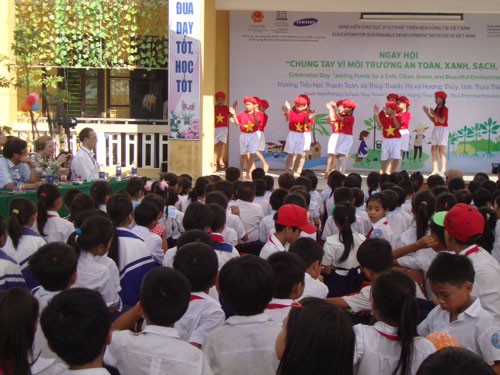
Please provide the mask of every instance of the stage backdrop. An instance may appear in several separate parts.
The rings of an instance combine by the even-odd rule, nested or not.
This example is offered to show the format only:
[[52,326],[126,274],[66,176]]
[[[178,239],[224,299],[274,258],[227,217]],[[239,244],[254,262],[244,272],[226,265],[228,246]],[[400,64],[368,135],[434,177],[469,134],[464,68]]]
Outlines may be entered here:
[[[230,104],[238,100],[238,111],[243,110],[242,97],[255,96],[269,100],[269,120],[265,133],[267,145],[265,156],[272,168],[281,169],[284,163],[283,145],[288,129],[281,108],[286,100],[292,102],[298,94],[305,93],[310,97],[316,114],[312,148],[306,164],[306,168],[323,169],[325,165],[328,138],[332,130],[327,120],[326,102],[348,98],[355,100],[359,106],[355,111],[354,142],[348,164],[348,170],[367,170],[380,168],[380,135],[373,117],[374,104],[383,108],[388,92],[407,96],[411,102],[410,155],[402,164],[402,169],[431,171],[430,146],[429,142],[433,126],[422,110],[423,105],[434,107],[434,91],[446,91],[448,95],[449,121],[448,168],[459,168],[467,172],[490,171],[492,162],[500,162],[500,32],[500,16],[470,14],[460,23],[437,23],[401,22],[387,23],[359,21],[359,13],[332,13],[260,12],[232,11],[230,17]],[[237,165],[239,153],[237,126],[230,126],[230,165]],[[359,132],[367,129],[370,133],[367,141],[370,151],[365,160],[356,157],[359,145]],[[414,159],[413,144],[416,135],[424,136],[423,155]]]

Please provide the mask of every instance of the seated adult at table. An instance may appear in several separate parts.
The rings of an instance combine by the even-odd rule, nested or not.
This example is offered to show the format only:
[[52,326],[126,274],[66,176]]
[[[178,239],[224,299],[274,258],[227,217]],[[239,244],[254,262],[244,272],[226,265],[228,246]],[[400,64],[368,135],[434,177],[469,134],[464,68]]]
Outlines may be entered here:
[[7,140],[7,136],[6,138],[4,131],[0,128],[0,156],[2,153],[2,149],[5,144]]
[[20,176],[20,180],[24,185],[24,189],[37,189],[42,183],[38,181],[35,167],[28,156],[27,142],[16,137],[8,137],[8,138],[3,148],[3,157],[0,157],[0,189],[13,190],[14,186],[14,171],[18,169]]
[[76,179],[80,178],[89,181],[99,178],[99,167],[94,155],[95,149],[97,142],[97,136],[94,130],[90,128],[83,128],[78,135],[81,144],[79,150],[76,154],[71,163],[71,171],[72,179]]
[[30,158],[35,167],[37,174],[39,178],[50,173],[54,175],[55,174],[68,175],[69,171],[69,168],[63,168],[62,164],[69,158],[69,154],[61,153],[56,159],[54,158],[55,146],[53,138],[45,134],[34,141],[34,146],[35,152],[30,154]]

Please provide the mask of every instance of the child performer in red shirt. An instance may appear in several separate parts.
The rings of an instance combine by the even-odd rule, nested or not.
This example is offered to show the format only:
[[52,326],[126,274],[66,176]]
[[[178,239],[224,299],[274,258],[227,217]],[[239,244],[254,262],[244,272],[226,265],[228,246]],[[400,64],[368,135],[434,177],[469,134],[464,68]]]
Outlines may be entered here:
[[380,112],[377,106],[374,107],[374,114],[378,116],[378,128],[382,130],[383,138],[381,156],[381,173],[385,174],[389,174],[393,172],[397,172],[399,167],[401,156],[401,136],[399,132],[400,124],[396,115],[399,111],[399,107],[396,102],[387,102],[384,110]]
[[436,105],[435,109],[430,109],[426,106],[423,106],[423,111],[434,124],[434,126],[431,138],[431,151],[433,163],[433,169],[431,174],[439,174],[438,163],[438,151],[441,159],[441,171],[440,173],[443,177],[446,170],[446,152],[445,152],[448,142],[448,137],[449,133],[448,128],[448,109],[446,106],[446,102],[447,94],[442,91],[435,92],[435,101]]
[[334,107],[333,109],[337,118],[340,120],[339,131],[339,135],[335,151],[335,158],[337,162],[338,171],[345,174],[347,158],[353,143],[353,128],[355,119],[352,113],[357,106],[353,100],[346,99],[341,101],[341,108]]
[[306,159],[306,152],[310,151],[312,140],[311,133],[313,129],[314,125],[314,119],[315,121],[314,115],[315,111],[311,107],[311,102],[309,97],[305,94],[300,94],[299,97],[304,98],[307,106],[306,110],[309,115],[309,125],[304,128],[304,152],[296,172],[299,176],[303,169]]
[[326,106],[329,111],[329,115],[328,120],[332,127],[332,133],[329,138],[328,146],[327,151],[328,155],[326,168],[325,171],[325,178],[327,178],[330,172],[337,169],[337,160],[335,157],[336,146],[338,141],[339,135],[340,121],[336,115],[334,108],[336,107],[339,111],[343,111],[342,101],[334,102],[327,102]]
[[257,114],[259,117],[259,128],[257,132],[259,136],[259,143],[258,148],[256,154],[257,158],[261,161],[263,170],[267,173],[269,169],[269,165],[264,157],[261,152],[266,150],[265,149],[266,144],[264,131],[268,120],[268,116],[265,112],[266,109],[269,108],[269,103],[265,100],[256,97],[257,103],[258,101],[257,110],[258,110]]
[[405,159],[405,157],[409,157],[409,151],[410,147],[409,142],[409,138],[410,134],[409,129],[411,118],[411,114],[408,109],[410,105],[410,102],[408,98],[404,96],[400,96],[397,103],[401,111],[397,114],[399,123],[400,123],[400,127],[399,131],[401,135],[401,143],[402,159]]
[[227,142],[228,132],[229,108],[225,103],[226,95],[224,92],[220,91],[215,94],[215,98],[216,104],[214,109],[215,121],[214,120],[215,128],[215,154],[217,169],[224,169],[225,167],[224,160],[225,150]]
[[290,170],[290,165],[292,165],[292,173],[296,174],[300,165],[300,163],[304,153],[305,143],[305,132],[310,124],[310,116],[314,114],[307,113],[307,100],[302,96],[298,96],[294,102],[294,107],[290,109],[290,104],[287,100],[282,108],[284,112],[286,120],[289,122],[289,132],[287,137],[284,151],[288,154],[285,161],[285,173]]
[[[244,177],[250,178],[251,173],[255,166],[254,161],[258,146],[259,138],[257,132],[259,125],[259,116],[256,114],[255,109],[257,102],[254,97],[245,97],[243,100],[245,108],[244,112],[241,112],[236,115],[236,111],[235,107],[237,103],[235,101],[235,106],[228,109],[231,115],[231,121],[240,127],[241,134],[240,135],[240,169],[242,172]],[[245,162],[247,167],[247,175],[243,174]]]

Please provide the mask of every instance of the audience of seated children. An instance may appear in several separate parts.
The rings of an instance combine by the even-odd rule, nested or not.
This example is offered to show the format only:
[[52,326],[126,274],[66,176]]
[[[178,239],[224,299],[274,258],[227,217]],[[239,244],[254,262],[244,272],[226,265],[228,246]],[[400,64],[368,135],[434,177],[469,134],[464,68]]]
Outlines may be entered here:
[[215,329],[223,325],[225,318],[225,314],[221,307],[220,303],[209,295],[209,289],[215,285],[218,272],[218,260],[212,247],[203,243],[199,242],[187,244],[178,250],[174,260],[174,268],[181,272],[189,280],[191,287],[191,295],[188,309],[181,319],[176,322],[174,326],[179,332],[181,338],[186,341],[199,348],[203,346],[207,336]]
[[273,269],[274,274],[275,288],[273,298],[266,308],[265,313],[271,317],[273,321],[282,324],[289,312],[294,300],[300,299],[303,293],[305,284],[305,274],[306,266],[302,259],[296,254],[285,252],[279,252],[271,255],[268,260],[269,263]]
[[38,203],[37,229],[39,233],[48,243],[57,241],[62,242],[66,242],[71,233],[74,231],[74,227],[72,223],[60,217],[58,212],[62,207],[63,203],[61,191],[55,184],[44,184],[39,187],[37,191]]
[[448,192],[444,192],[436,196],[436,203],[435,212],[444,211],[450,211],[453,206],[457,204],[457,200],[455,197],[455,195]]
[[206,206],[211,210],[213,215],[213,219],[210,227],[211,231],[210,235],[214,244],[214,250],[217,256],[218,260],[218,269],[220,270],[225,263],[229,260],[235,257],[239,256],[237,249],[232,245],[226,242],[222,234],[225,226],[226,218],[226,210],[220,205],[215,203],[211,203]]
[[493,248],[491,252],[491,254],[500,264],[500,222],[499,224],[500,216],[500,193],[498,194],[497,194],[493,202],[493,208],[495,211],[497,219],[497,223],[495,227],[495,240],[493,244]]
[[303,298],[300,303],[292,308],[276,340],[276,354],[280,362],[276,374],[285,375],[303,374],[307,375],[322,374],[353,374],[353,362],[355,337],[347,313],[323,300],[316,298]]
[[309,223],[306,210],[298,205],[292,204],[284,204],[275,215],[275,233],[270,236],[261,250],[260,255],[261,258],[266,259],[273,253],[287,251],[289,245],[298,239],[302,231],[309,233],[316,233],[316,227]]
[[113,279],[118,275],[117,271],[114,272],[110,271],[109,266],[102,263],[98,259],[105,257],[109,250],[114,232],[112,224],[109,219],[95,215],[87,218],[83,222],[70,237],[69,242],[78,253],[77,277],[74,286],[79,287],[86,288],[98,291],[102,296],[111,313],[121,310],[122,305],[122,301],[119,294],[120,290],[117,286],[118,280]]
[[139,299],[139,292],[141,283],[144,276],[148,271],[157,265],[153,259],[150,251],[142,239],[128,229],[133,220],[133,208],[132,203],[126,195],[116,195],[109,200],[107,204],[107,212],[115,228],[113,239],[109,251],[109,257],[114,260],[120,273],[120,282],[121,288],[120,295],[124,304],[128,306],[134,306]]
[[90,191],[90,195],[94,198],[95,208],[99,209],[106,212],[106,206],[107,202],[112,196],[112,187],[110,183],[106,181],[95,181],[92,185]]
[[128,180],[126,188],[124,189],[130,196],[133,208],[137,207],[140,203],[145,193],[145,180],[140,177],[133,177]]
[[372,224],[366,211],[365,204],[365,194],[360,188],[354,187],[350,189],[353,191],[354,202],[354,206],[356,210],[356,222],[360,224],[356,227],[360,230],[362,230],[361,234],[366,235],[371,228]]
[[295,179],[294,175],[288,172],[287,172],[280,174],[278,177],[278,187],[287,190],[287,191],[294,185]]
[[493,315],[482,308],[479,298],[471,298],[475,274],[471,261],[465,256],[447,253],[440,253],[430,267],[427,274],[435,299],[438,304],[418,327],[418,334],[426,336],[434,332],[448,332],[459,341],[462,347],[470,350],[479,355],[498,372],[500,365],[500,349],[496,343],[495,338],[500,336],[498,325]]
[[[411,225],[413,219],[413,215],[409,212],[403,210],[402,206],[406,200],[406,194],[404,190],[398,185],[393,185],[388,188],[388,190],[393,191],[397,194],[398,200],[396,201],[395,216],[399,216],[403,227],[407,230]],[[393,228],[394,233],[400,233],[396,231],[398,230]]]
[[161,237],[162,243],[162,248],[165,252],[168,248],[168,242],[167,240],[168,232],[165,226],[161,224],[163,222],[165,207],[165,199],[161,195],[154,193],[149,193],[142,199],[141,203],[153,204],[156,208],[157,213],[158,212],[156,225],[149,229],[148,231]]
[[92,209],[95,207],[95,203],[93,197],[88,194],[82,192],[79,194],[75,195],[72,201],[71,206],[70,214],[67,219],[70,222],[74,223],[80,213],[86,210]]
[[271,207],[269,201],[269,200],[265,195],[265,194],[267,190],[267,185],[263,179],[255,179],[257,180],[253,180],[253,182],[255,186],[255,196],[254,203],[255,203],[261,206],[264,216],[268,215],[271,211]]
[[[128,374],[145,375],[153,373],[164,374],[168,373],[177,374],[208,374],[212,373],[201,350],[180,339],[179,332],[174,328],[174,324],[184,315],[188,308],[191,290],[188,279],[180,272],[174,269],[162,267],[158,267],[148,272],[142,282],[139,302],[133,307],[119,317],[112,325],[113,332],[111,342],[108,346],[104,356],[104,362],[108,365],[114,367],[122,374]],[[142,316],[146,322],[146,327],[141,331],[137,333],[133,331]]]
[[190,205],[186,210],[184,214],[183,223],[186,232],[182,234],[179,238],[177,242],[177,246],[168,250],[165,254],[162,264],[164,266],[172,268],[175,255],[177,250],[180,246],[181,238],[187,233],[192,230],[200,230],[209,233],[210,231],[210,226],[213,221],[213,214],[211,209],[205,205],[200,203]]
[[7,290],[16,287],[22,287],[26,288],[26,283],[22,274],[19,266],[15,260],[11,257],[6,254],[2,249],[7,241],[7,229],[2,217],[0,215],[0,291]]
[[233,259],[226,263],[219,273],[219,285],[221,297],[235,314],[227,319],[223,326],[217,329],[210,334],[204,344],[203,350],[214,373],[224,375],[253,373],[258,374],[274,374],[278,366],[278,362],[275,352],[275,342],[282,325],[272,321],[270,317],[263,312],[273,297],[274,286],[273,269],[265,260],[255,256],[248,255]]
[[310,186],[310,191],[311,201],[315,202],[319,210],[320,217],[323,217],[324,213],[324,207],[323,200],[320,194],[317,190],[318,180],[318,178],[313,170],[309,169],[304,169],[301,173],[301,177],[307,177],[310,181],[311,185]]
[[25,198],[16,198],[11,199],[9,206],[9,217],[7,231],[9,235],[5,244],[2,249],[5,253],[16,261],[19,265],[27,286],[31,290],[39,285],[37,281],[33,277],[28,267],[28,262],[32,255],[42,246],[47,242],[37,233],[31,229],[36,221],[37,215],[36,205],[31,201]]
[[226,217],[226,224],[223,231],[221,233],[223,236],[225,241],[233,246],[237,245],[239,236],[235,229],[229,226],[227,221],[229,220],[238,219],[232,223],[238,222],[238,225],[241,225],[241,229],[240,234],[245,232],[241,219],[237,216],[231,213],[228,209],[228,200],[222,191],[212,191],[209,193],[207,193],[205,200],[205,204],[217,204],[223,207]]
[[500,319],[500,290],[497,283],[500,278],[500,266],[496,260],[486,251],[476,245],[478,239],[482,234],[484,230],[484,218],[476,208],[463,204],[457,204],[447,213],[444,222],[445,236],[447,249],[461,255],[467,256],[472,262],[475,272],[475,278],[472,293],[473,297],[478,297],[483,308],[493,314],[496,319]]
[[[78,257],[76,252],[73,247],[61,242],[52,242],[41,247],[33,256],[29,262],[29,268],[33,275],[41,285],[33,293],[39,304],[40,314],[51,300],[55,296],[64,290],[68,289],[75,283],[77,276],[77,271]],[[42,330],[40,329],[36,331],[34,348],[40,350],[42,357],[60,360],[54,352],[49,349],[47,342]]]
[[478,375],[495,375],[494,370],[478,355],[464,348],[452,347],[446,347],[430,355],[423,361],[416,374],[417,375],[433,375],[437,374],[448,375],[467,375],[471,374]]
[[[227,203],[222,205],[227,211],[226,225],[227,229],[232,229],[236,232],[237,238],[236,236],[237,242],[235,243],[229,242],[235,245],[240,242],[244,242],[248,240],[248,236],[242,221],[240,217],[240,212],[238,207],[234,206],[229,207],[228,203],[234,199],[235,197],[233,184],[228,181],[221,180],[214,183],[214,191],[221,192],[227,199]],[[213,203],[219,203],[217,202],[210,202]],[[226,233],[223,234],[227,237]]]
[[158,222],[157,218],[160,212],[157,205],[155,205],[150,202],[141,202],[134,210],[133,214],[135,223],[136,225],[132,228],[131,232],[140,238],[145,244],[155,262],[161,265],[163,260],[164,254],[162,239],[161,237],[149,231],[156,226]]
[[248,241],[238,245],[238,251],[258,255],[263,245],[259,240],[258,227],[260,222],[264,216],[262,209],[259,205],[253,202],[255,197],[255,185],[250,181],[245,181],[240,183],[236,191],[238,199],[231,204],[239,208],[240,217],[243,223],[246,232],[248,236]]
[[60,364],[56,363],[54,359],[45,358],[33,350],[33,344],[38,322],[39,309],[37,300],[24,288],[15,287],[6,291],[0,292],[0,374],[6,374],[63,375],[65,367]]
[[274,177],[270,175],[266,175],[261,178],[266,182],[266,191],[264,195],[269,202],[269,200],[271,195],[274,190]]
[[[82,193],[82,191],[78,189],[74,188],[70,188],[66,193],[63,199],[65,208],[68,212],[70,214],[71,213],[72,205],[73,201],[76,196],[77,195]],[[64,218],[68,220],[69,215],[68,216]]]
[[417,331],[417,323],[418,315],[416,299],[416,287],[414,281],[406,274],[395,270],[391,270],[378,275],[374,282],[372,289],[372,308],[374,316],[377,322],[372,326],[359,324],[354,326],[356,338],[354,361],[355,374],[415,374],[420,365],[428,356],[436,351],[434,345],[426,339],[418,336]]
[[355,208],[349,203],[336,206],[332,217],[337,229],[338,233],[327,237],[324,247],[324,255],[322,261],[323,268],[322,273],[325,277],[325,283],[329,290],[328,297],[335,297],[344,295],[359,291],[361,287],[362,277],[357,258],[357,252],[359,247],[365,240],[365,236],[352,230],[356,219],[355,214]]
[[291,253],[297,254],[303,261],[306,267],[304,282],[304,290],[301,298],[309,297],[326,298],[328,294],[328,287],[320,280],[322,267],[321,264],[324,253],[323,249],[317,242],[310,238],[299,238],[290,246],[289,251]]
[[386,217],[388,210],[388,205],[385,196],[380,193],[375,193],[370,196],[367,201],[367,212],[370,219],[372,223],[372,227],[366,236],[367,239],[374,238],[381,238],[386,240],[392,245],[395,241],[396,237],[390,226],[388,221]]
[[50,347],[69,367],[69,371],[64,374],[82,375],[86,374],[105,375],[110,374],[103,366],[103,353],[110,340],[110,322],[106,305],[99,293],[85,288],[71,288],[60,293],[54,297],[43,311],[41,315],[40,323]]
[[184,213],[176,208],[175,206],[179,199],[179,196],[175,189],[171,187],[167,187],[164,191],[165,205],[165,213],[160,221],[160,223],[166,228],[167,232],[167,236],[168,248],[175,247],[177,241],[180,236],[185,230],[182,224]]

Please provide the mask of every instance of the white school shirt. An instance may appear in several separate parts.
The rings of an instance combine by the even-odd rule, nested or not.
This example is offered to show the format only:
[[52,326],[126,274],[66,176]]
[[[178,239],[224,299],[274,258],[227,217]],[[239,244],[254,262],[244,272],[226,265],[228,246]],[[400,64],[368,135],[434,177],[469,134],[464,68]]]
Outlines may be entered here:
[[496,224],[495,231],[495,239],[492,250],[491,254],[500,264],[500,219],[498,219]]
[[[382,322],[378,322],[373,326],[358,324],[353,327],[355,334],[354,374],[364,375],[381,374],[392,374],[399,361],[401,350],[401,343],[394,337],[397,337],[397,327],[392,327]],[[415,337],[413,340],[413,348],[411,368],[410,374],[415,374],[423,361],[430,355],[437,350],[430,341],[421,337]]]
[[210,234],[214,245],[214,250],[217,256],[218,260],[218,270],[220,271],[224,264],[233,258],[239,257],[240,255],[237,249],[232,245],[226,242],[224,236],[219,233],[213,232]]
[[279,252],[288,251],[289,245],[288,243],[282,244],[280,240],[274,235],[276,234],[271,234],[268,239],[264,246],[262,248],[259,255],[262,258],[267,260],[273,253]]
[[397,239],[392,229],[389,225],[389,223],[386,217],[384,217],[372,225],[372,227],[366,236],[367,239],[374,238],[379,238],[387,240],[391,245],[393,249],[395,248]]
[[35,252],[41,247],[47,243],[39,234],[27,227],[22,227],[21,232],[22,234],[18,243],[17,250],[14,246],[10,236],[7,236],[7,241],[3,248],[5,253],[16,261],[20,268],[27,285],[30,290],[38,286],[39,284],[29,270],[28,265],[30,259]]
[[168,238],[178,239],[181,234],[185,232],[185,230],[182,224],[184,214],[175,207],[171,205],[166,207],[165,208],[163,216],[158,220],[158,223],[167,229]]
[[347,259],[341,262],[339,261],[344,251],[344,244],[340,242],[340,238],[339,234],[337,234],[327,237],[326,241],[324,245],[324,254],[322,262],[322,265],[327,266],[331,266],[343,268],[347,270],[360,266],[356,258],[357,252],[359,247],[366,239],[364,235],[354,232],[353,235],[353,246],[350,251]]
[[407,199],[402,205],[401,207],[403,211],[408,213],[408,214],[412,215],[412,201],[411,199]]
[[267,241],[271,234],[275,233],[275,226],[274,215],[275,215],[277,211],[276,210],[272,210],[270,214],[269,214],[263,218],[262,219],[259,224],[259,239],[263,244]]
[[4,251],[0,250],[0,291],[7,290],[16,287],[21,287],[26,288],[26,284],[20,268],[16,261],[11,257],[7,255]]
[[67,368],[64,364],[58,363],[53,359],[47,358],[43,358],[42,356],[38,356],[35,360],[31,365],[31,375],[61,375],[66,374]]
[[77,270],[77,279],[75,283],[72,287],[79,287],[94,290],[100,293],[108,307],[119,307],[121,304],[120,298],[111,277],[111,273],[107,267],[99,262],[96,258],[100,258],[86,251],[81,251],[78,261]]
[[500,278],[500,266],[488,252],[480,247],[473,245],[463,250],[460,254],[468,257],[472,262],[475,272],[475,278],[473,288],[471,295],[479,298],[483,308],[493,314],[494,318],[500,321],[500,290],[498,286]]
[[173,264],[174,258],[176,254],[177,250],[177,246],[170,248],[165,252],[164,257],[162,262],[162,266],[166,267],[173,268]]
[[95,158],[92,151],[81,145],[79,151],[75,155],[72,161],[70,166],[71,172],[72,177],[76,179],[78,176],[88,181],[91,181],[99,178],[99,167]]
[[[96,257],[95,260],[101,264],[105,265],[108,269],[110,273],[111,281],[113,286],[117,292],[118,294],[121,290],[120,280],[120,276],[118,268],[115,262],[115,261],[110,258],[109,257],[107,252],[106,254],[100,257]],[[121,304],[119,309],[120,311],[121,309]]]
[[311,201],[315,202],[315,203],[317,206],[319,211],[319,215],[322,216],[324,212],[324,205],[323,200],[320,194],[315,190],[310,192]]
[[147,227],[137,225],[130,231],[135,234],[143,240],[149,251],[156,263],[161,264],[164,256],[162,245],[162,238],[156,234],[149,231]]
[[43,229],[45,236],[43,236],[47,243],[56,242],[62,242],[66,243],[68,238],[75,230],[74,224],[60,217],[57,211],[47,211],[48,218],[46,223]]
[[268,215],[271,211],[272,209],[269,203],[269,199],[266,199],[265,196],[256,196],[254,200],[254,203],[258,204],[262,209],[264,216]]
[[203,346],[208,335],[217,328],[223,326],[225,319],[225,314],[219,302],[204,292],[192,292],[188,309],[181,319],[176,322],[174,326],[179,332],[180,338],[190,343],[196,343]]
[[304,290],[302,296],[297,299],[298,300],[308,297],[314,297],[324,299],[327,297],[329,291],[327,286],[322,282],[317,279],[314,279],[310,274],[306,272],[305,275],[305,283]]
[[[386,218],[388,222],[389,227],[390,227],[394,234],[401,234],[411,227],[411,221],[409,224],[407,219],[401,211],[394,210],[387,213]],[[395,238],[394,244],[390,243],[392,244],[394,249],[397,244],[397,238]]]
[[[328,237],[339,233],[339,229],[334,221],[333,216],[330,216],[326,221],[322,236],[322,238],[325,242]],[[351,224],[351,229],[353,233],[355,232],[364,235],[368,233],[372,225],[370,220],[368,229],[367,231],[366,228],[369,224],[360,218],[358,221],[358,215],[356,212],[356,221]]]
[[481,356],[486,362],[491,363],[495,361],[500,361],[500,346],[496,338],[500,338],[500,330],[496,321],[492,314],[483,309],[478,298],[474,298],[472,303],[464,312],[460,313],[455,321],[450,322],[450,313],[444,310],[438,305],[429,313],[425,320],[420,323],[417,328],[418,334],[422,336],[426,336],[434,332],[447,332],[457,339],[463,347]]
[[262,314],[247,316],[233,316],[227,319],[224,325],[211,333],[208,337],[203,347],[203,351],[214,373],[218,375],[244,375],[251,374],[268,375],[275,374],[279,363],[275,353],[275,342],[282,325],[272,321],[268,315]]
[[293,301],[292,299],[285,299],[273,298],[269,303],[267,307],[264,312],[267,315],[275,322],[282,325],[285,318],[287,317],[292,305]]
[[240,217],[243,224],[248,237],[247,243],[257,241],[259,237],[258,232],[259,221],[260,222],[264,216],[262,209],[258,204],[252,202],[248,202],[238,199],[231,205],[239,207],[240,211]]
[[152,325],[147,325],[141,333],[134,333],[127,330],[113,332],[111,342],[107,347],[104,357],[104,363],[117,369],[121,374],[146,375],[180,374],[187,375],[212,374],[202,351],[181,339],[178,332],[175,328]]
[[366,236],[366,235],[369,231],[371,228],[372,224],[367,212],[361,207],[356,207],[355,211],[356,221],[360,225],[356,227],[361,230],[358,233],[360,233]]
[[235,230],[232,228],[225,226],[223,232],[222,230],[222,235],[223,235],[226,242],[234,246],[236,246],[237,245],[239,241],[238,236]]
[[237,243],[241,242],[241,239],[245,236],[246,232],[245,226],[244,225],[240,217],[231,213],[230,208],[228,208],[226,214],[226,227],[232,228],[236,233],[237,235]]
[[104,368],[93,368],[91,369],[73,370],[67,369],[64,373],[64,375],[110,375],[109,371],[108,371]]

